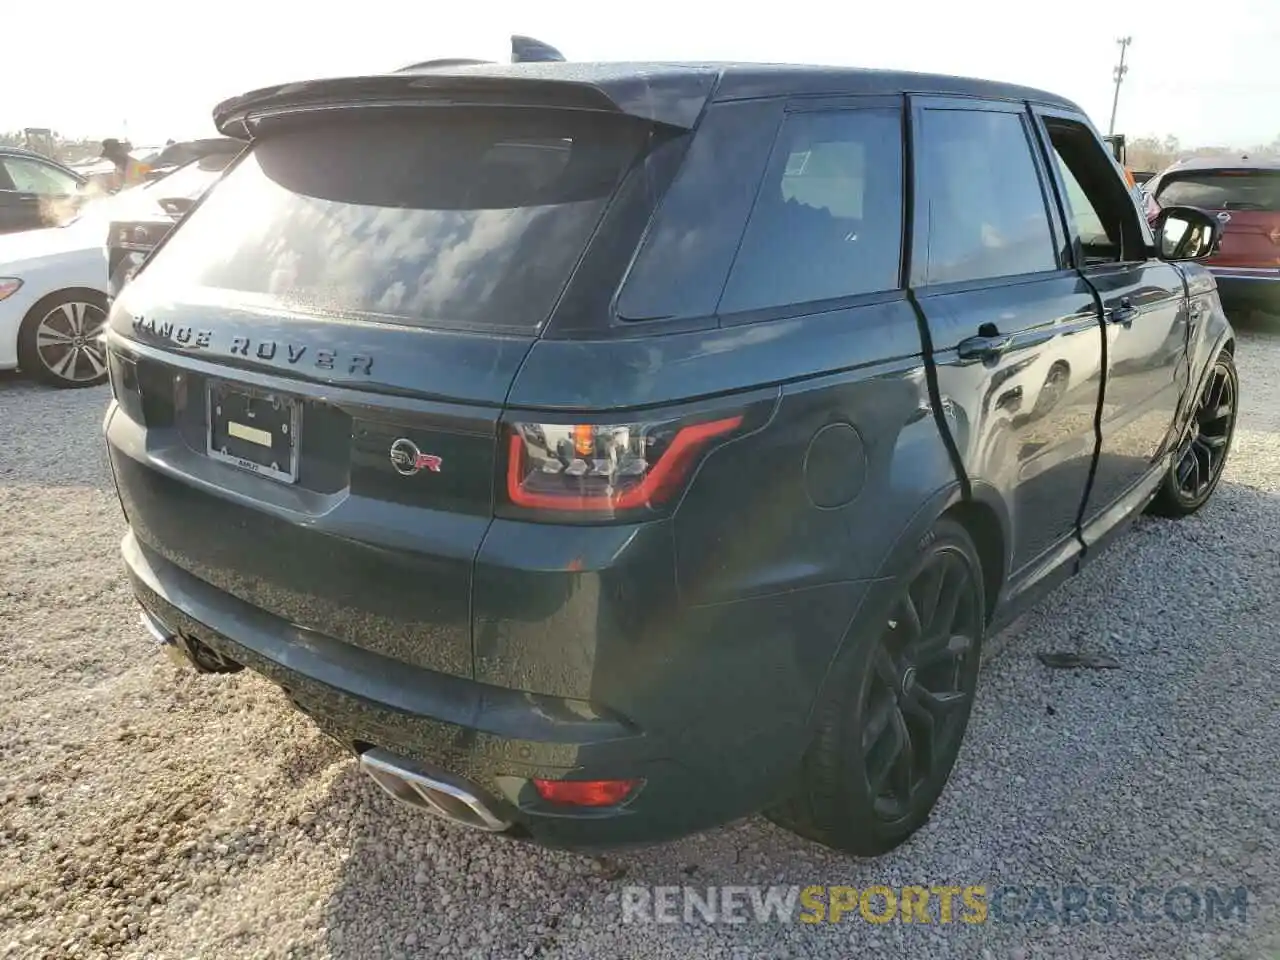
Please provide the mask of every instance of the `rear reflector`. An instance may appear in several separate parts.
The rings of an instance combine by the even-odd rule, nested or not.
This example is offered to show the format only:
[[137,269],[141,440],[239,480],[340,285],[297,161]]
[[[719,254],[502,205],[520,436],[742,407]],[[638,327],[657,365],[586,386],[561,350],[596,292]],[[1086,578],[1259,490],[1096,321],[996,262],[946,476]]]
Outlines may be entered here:
[[533,783],[538,794],[543,800],[568,806],[589,807],[614,806],[632,794],[644,782],[638,779],[615,780],[570,781],[534,779]]

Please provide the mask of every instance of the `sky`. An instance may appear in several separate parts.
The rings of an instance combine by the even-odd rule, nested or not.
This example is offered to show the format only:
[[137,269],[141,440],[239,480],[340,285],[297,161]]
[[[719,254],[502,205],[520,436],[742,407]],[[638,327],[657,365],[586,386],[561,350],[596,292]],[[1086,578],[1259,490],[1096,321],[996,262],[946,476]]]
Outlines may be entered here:
[[510,33],[527,34],[554,45],[572,60],[741,60],[862,66],[964,75],[1025,84],[1066,96],[1078,103],[1105,134],[1109,122],[1120,36],[1132,36],[1115,130],[1131,137],[1175,135],[1185,145],[1250,146],[1280,137],[1280,0],[1165,0],[1159,5],[1082,0],[1038,8],[1025,0],[898,0],[884,4],[817,1],[764,4],[671,0],[613,3],[560,0],[473,0],[469,3],[413,0],[231,0],[186,4],[104,6],[99,0],[61,0],[57,23],[42,16],[30,39],[7,45],[0,67],[0,130],[48,126],[67,136],[128,137],[136,146],[214,134],[210,111],[219,100],[268,84],[314,77],[382,72],[429,58],[455,56],[508,60]]

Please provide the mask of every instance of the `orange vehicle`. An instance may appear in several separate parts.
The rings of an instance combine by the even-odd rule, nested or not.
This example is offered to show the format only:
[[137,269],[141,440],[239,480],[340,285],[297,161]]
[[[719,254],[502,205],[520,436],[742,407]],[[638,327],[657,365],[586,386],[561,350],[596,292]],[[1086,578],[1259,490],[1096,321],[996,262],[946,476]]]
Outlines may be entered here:
[[1128,166],[1126,160],[1126,140],[1124,134],[1116,135],[1112,134],[1103,138],[1112,151],[1113,155],[1122,168],[1126,181],[1131,189],[1136,189],[1138,185],[1137,181],[1132,171]]

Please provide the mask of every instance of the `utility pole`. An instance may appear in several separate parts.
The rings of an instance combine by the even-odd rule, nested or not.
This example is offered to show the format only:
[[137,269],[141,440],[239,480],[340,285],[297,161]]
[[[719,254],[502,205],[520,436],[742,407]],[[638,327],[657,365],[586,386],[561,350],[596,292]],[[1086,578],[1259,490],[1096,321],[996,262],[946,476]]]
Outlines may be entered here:
[[1128,70],[1125,61],[1126,50],[1132,41],[1131,35],[1116,40],[1120,47],[1120,62],[1114,69],[1113,74],[1115,82],[1115,87],[1113,99],[1113,104],[1109,126],[1108,135],[1113,135],[1114,131],[1119,94],[1122,81]]

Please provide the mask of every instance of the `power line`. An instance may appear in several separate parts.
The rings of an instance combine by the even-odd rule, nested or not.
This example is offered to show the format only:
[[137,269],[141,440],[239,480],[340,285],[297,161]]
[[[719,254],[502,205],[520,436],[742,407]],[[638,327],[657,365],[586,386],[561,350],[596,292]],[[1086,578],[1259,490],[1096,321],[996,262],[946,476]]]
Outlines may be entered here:
[[1125,58],[1127,47],[1132,43],[1132,36],[1127,36],[1116,40],[1120,47],[1120,58],[1119,63],[1114,69],[1113,74],[1115,82],[1112,111],[1109,126],[1108,135],[1114,135],[1114,130],[1120,89],[1124,76],[1128,73],[1128,68],[1125,64]]

